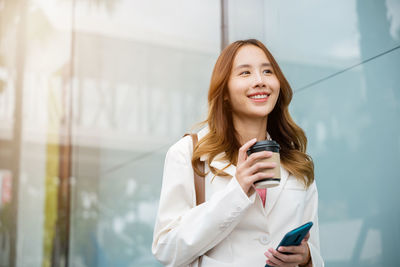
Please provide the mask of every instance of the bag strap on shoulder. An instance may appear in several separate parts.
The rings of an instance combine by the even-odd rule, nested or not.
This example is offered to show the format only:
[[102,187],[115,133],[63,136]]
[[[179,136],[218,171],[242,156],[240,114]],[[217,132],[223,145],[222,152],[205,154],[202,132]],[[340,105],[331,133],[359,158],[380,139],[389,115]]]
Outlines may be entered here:
[[[193,168],[194,176],[194,181],[196,197],[196,205],[199,205],[205,202],[205,177],[202,177],[196,173]],[[197,160],[195,163],[197,167],[200,171],[204,173],[205,171],[205,165],[203,161]],[[197,134],[189,134],[192,138],[193,146],[193,151],[198,142],[198,138]],[[189,135],[188,133],[184,136]]]

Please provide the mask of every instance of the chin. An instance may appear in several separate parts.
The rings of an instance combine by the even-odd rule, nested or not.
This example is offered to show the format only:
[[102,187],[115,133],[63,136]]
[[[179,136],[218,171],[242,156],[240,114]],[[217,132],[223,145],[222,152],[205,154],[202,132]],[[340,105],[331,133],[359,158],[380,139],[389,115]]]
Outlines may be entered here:
[[261,118],[266,117],[271,113],[271,110],[270,110],[262,109],[264,110],[256,111],[253,113],[253,116]]
[[255,119],[260,119],[267,118],[269,113],[264,112],[262,113],[257,113],[251,114],[250,118],[251,117]]

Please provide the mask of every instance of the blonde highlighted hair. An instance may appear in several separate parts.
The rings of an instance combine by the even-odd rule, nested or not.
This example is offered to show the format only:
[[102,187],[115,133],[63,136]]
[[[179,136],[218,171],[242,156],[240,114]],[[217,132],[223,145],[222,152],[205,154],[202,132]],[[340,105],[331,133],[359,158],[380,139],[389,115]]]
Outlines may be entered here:
[[[232,67],[237,51],[242,47],[248,45],[253,45],[263,50],[271,64],[276,75],[280,83],[280,93],[276,105],[272,111],[268,116],[267,130],[273,140],[279,143],[280,149],[281,164],[292,174],[303,182],[307,188],[314,180],[314,165],[310,156],[306,154],[307,140],[304,132],[293,120],[289,113],[288,107],[293,95],[293,91],[274,58],[267,48],[260,41],[253,39],[236,41],[225,48],[221,53],[216,63],[212,75],[208,95],[208,114],[207,118],[203,123],[208,124],[209,131],[198,143],[194,149],[192,160],[194,171],[201,176],[206,176],[195,163],[199,161],[202,155],[206,155],[208,166],[216,156],[222,152],[226,152],[224,159],[236,165],[238,158],[238,151],[241,146],[236,136],[232,118],[232,112],[229,103],[225,97],[228,93],[228,81],[230,77]],[[216,175],[221,176],[230,176],[222,170],[216,169],[210,166],[210,170]]]

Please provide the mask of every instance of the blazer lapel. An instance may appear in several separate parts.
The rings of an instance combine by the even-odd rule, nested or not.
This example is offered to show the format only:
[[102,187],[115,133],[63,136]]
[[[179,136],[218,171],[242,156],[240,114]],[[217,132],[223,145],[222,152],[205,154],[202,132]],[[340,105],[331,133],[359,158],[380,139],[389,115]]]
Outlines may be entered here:
[[285,169],[281,167],[281,180],[279,186],[267,189],[266,206],[266,215],[268,215],[271,211],[276,203],[276,202],[284,187],[288,178],[289,174]]

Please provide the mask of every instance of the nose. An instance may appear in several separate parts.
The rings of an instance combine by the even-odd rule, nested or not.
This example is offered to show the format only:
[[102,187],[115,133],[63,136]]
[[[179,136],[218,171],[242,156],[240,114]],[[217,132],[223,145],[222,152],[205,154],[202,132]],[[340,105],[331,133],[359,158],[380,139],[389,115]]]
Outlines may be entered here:
[[253,87],[255,88],[259,87],[258,88],[266,87],[265,83],[263,79],[263,77],[261,73],[255,72],[254,77],[254,82]]

